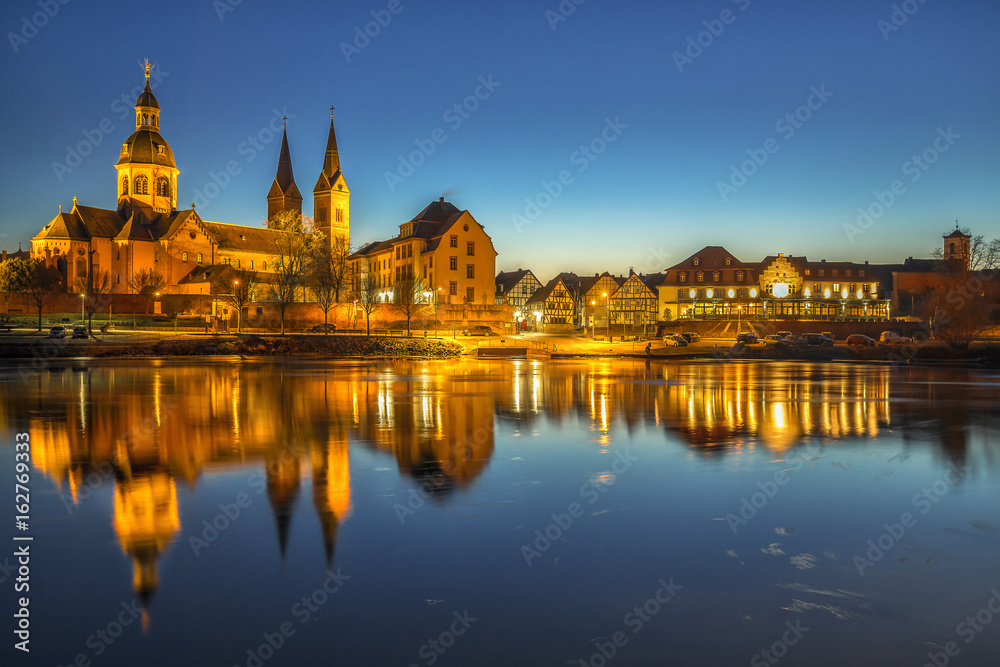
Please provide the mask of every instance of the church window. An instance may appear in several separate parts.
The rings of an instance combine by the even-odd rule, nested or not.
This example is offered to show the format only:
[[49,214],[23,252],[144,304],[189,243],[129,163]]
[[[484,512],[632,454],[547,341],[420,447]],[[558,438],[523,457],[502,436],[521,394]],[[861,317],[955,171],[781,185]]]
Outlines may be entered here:
[[144,125],[148,124],[148,116],[147,114],[143,114],[142,117],[142,124]]
[[202,253],[198,253],[197,256],[197,261],[200,265],[203,261],[203,255]]
[[950,241],[949,246],[949,254],[954,255],[955,253],[955,243]]
[[148,178],[144,175],[140,175],[136,177],[135,182],[134,190],[135,194],[148,194]]
[[122,178],[122,195],[128,195],[128,177],[126,176]]
[[159,177],[156,182],[156,192],[157,196],[166,197],[170,197],[170,188],[168,179],[164,177]]
[[182,252],[182,261],[183,263],[187,263],[188,261],[188,254],[185,250],[185,252]]
[[241,269],[241,259],[237,258],[237,262],[236,265],[238,269]]
[[343,209],[341,208],[337,208],[336,213],[336,221],[339,222],[343,222]]

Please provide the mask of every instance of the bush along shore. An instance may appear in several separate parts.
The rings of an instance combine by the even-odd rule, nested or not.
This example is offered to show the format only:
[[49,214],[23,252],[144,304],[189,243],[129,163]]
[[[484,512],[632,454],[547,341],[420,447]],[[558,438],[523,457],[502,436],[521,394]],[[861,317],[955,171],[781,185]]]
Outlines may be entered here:
[[36,340],[25,346],[6,346],[1,352],[4,357],[61,357],[124,358],[147,357],[232,355],[247,356],[310,356],[348,358],[371,357],[419,357],[446,358],[460,356],[464,347],[452,341],[438,339],[369,337],[363,336],[275,336],[235,335],[222,337],[169,339],[136,343],[107,343],[97,344],[64,340]]

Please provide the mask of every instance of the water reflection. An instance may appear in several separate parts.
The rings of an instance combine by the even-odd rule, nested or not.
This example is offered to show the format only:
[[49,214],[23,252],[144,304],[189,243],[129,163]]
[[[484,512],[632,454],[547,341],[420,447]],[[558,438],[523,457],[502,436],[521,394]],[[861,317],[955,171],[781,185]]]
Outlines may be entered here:
[[967,463],[970,426],[988,423],[998,380],[959,371],[897,370],[881,367],[786,364],[648,364],[616,361],[550,363],[453,361],[376,363],[208,363],[154,362],[137,366],[121,363],[54,369],[24,386],[12,381],[1,407],[6,424],[27,418],[35,466],[74,504],[87,487],[113,485],[113,524],[121,549],[132,561],[134,590],[147,607],[158,586],[158,562],[183,531],[177,485],[193,490],[202,476],[247,468],[263,469],[267,495],[274,516],[277,547],[283,559],[291,538],[291,517],[309,484],[313,511],[319,520],[326,563],[333,563],[339,528],[351,516],[350,444],[393,457],[401,475],[439,503],[473,484],[486,471],[494,452],[495,422],[526,433],[538,419],[557,424],[576,419],[598,447],[607,446],[616,431],[630,433],[640,425],[662,429],[667,443],[679,443],[708,458],[742,454],[759,449],[780,454],[810,439],[837,440],[874,437],[882,430],[895,430],[905,439],[935,440],[947,459]]

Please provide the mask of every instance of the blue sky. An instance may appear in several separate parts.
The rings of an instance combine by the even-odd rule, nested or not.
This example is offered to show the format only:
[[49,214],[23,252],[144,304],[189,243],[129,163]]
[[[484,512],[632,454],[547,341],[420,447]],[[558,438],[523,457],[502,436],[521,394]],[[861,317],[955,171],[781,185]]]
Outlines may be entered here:
[[[779,252],[818,258],[887,261],[928,254],[957,220],[989,238],[1000,235],[1000,78],[1000,4],[986,0],[911,0],[894,4],[859,0],[630,2],[399,0],[276,3],[259,0],[88,3],[71,0],[34,32],[23,24],[41,10],[38,1],[12,0],[4,4],[0,141],[0,246],[15,250],[76,196],[84,205],[115,206],[114,163],[123,140],[132,132],[132,89],[143,82],[138,60],[148,57],[160,70],[161,130],[177,157],[181,207],[188,207],[232,160],[240,172],[197,208],[205,219],[260,225],[277,160],[280,136],[266,140],[274,113],[287,114],[295,177],[311,214],[311,191],[321,167],[331,104],[335,105],[342,166],[352,192],[352,240],[359,243],[387,237],[431,200],[443,194],[485,225],[499,253],[497,270],[528,266],[543,280],[558,271],[653,271],[677,262],[704,245],[720,243],[748,262]],[[102,141],[70,172],[55,168],[87,134]],[[859,207],[875,213],[864,228],[857,226]]]

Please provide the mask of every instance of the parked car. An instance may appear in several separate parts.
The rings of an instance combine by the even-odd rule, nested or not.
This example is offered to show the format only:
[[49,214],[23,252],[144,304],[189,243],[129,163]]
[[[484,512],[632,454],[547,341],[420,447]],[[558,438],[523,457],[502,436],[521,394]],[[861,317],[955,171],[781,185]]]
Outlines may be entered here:
[[756,344],[758,340],[755,334],[751,333],[741,333],[737,335],[736,340],[737,343],[750,344]]
[[902,335],[901,333],[893,331],[883,331],[880,335],[879,342],[892,345],[897,345],[908,344],[912,342],[912,338]]
[[311,327],[310,331],[314,333],[335,333],[337,328],[335,324],[329,323],[322,323]]
[[836,340],[835,335],[831,332],[821,332],[821,334],[825,336],[834,341]]
[[809,345],[828,347],[832,347],[834,345],[834,341],[830,338],[820,333],[807,333],[802,336],[804,344]]
[[75,339],[79,338],[84,339],[88,338],[87,328],[83,325],[74,325],[73,327],[72,338]]
[[66,337],[66,330],[64,327],[56,325],[58,326],[51,327],[47,338],[57,338],[61,339]]
[[492,329],[487,325],[477,325],[463,331],[463,336],[488,336],[495,335]]
[[701,337],[698,333],[694,332],[684,332],[680,334],[688,343],[693,343],[701,341]]
[[791,339],[795,338],[792,333],[791,331],[780,331],[776,333],[780,337],[786,339]]
[[789,341],[781,336],[777,334],[770,334],[765,336],[762,340],[765,345],[779,345],[784,346],[788,345]]
[[688,341],[680,334],[669,334],[663,337],[663,342],[665,346],[670,346],[683,347],[688,345]]
[[862,334],[851,334],[846,340],[846,345],[851,346],[866,347],[870,346],[874,347],[878,344],[874,339]]

